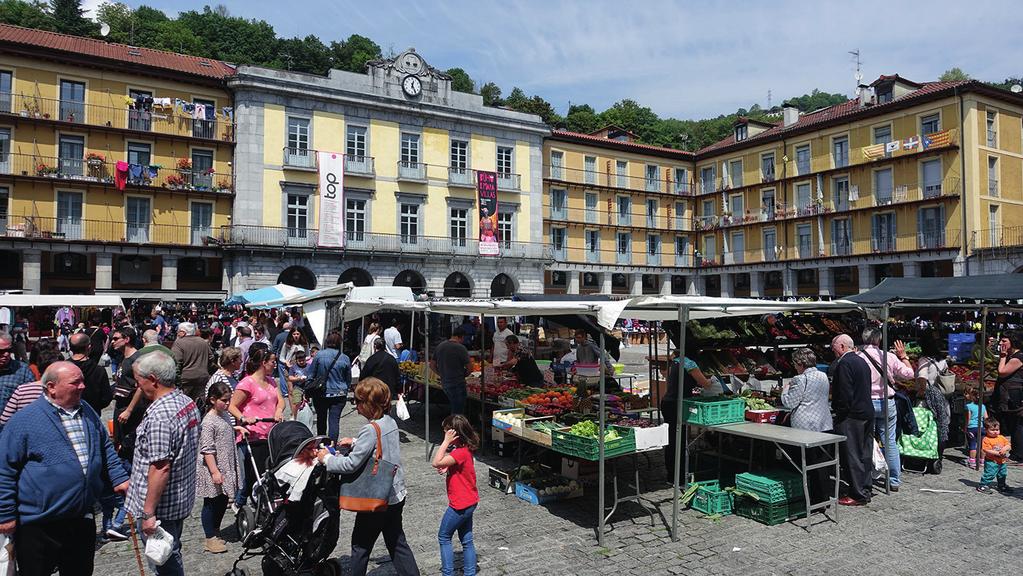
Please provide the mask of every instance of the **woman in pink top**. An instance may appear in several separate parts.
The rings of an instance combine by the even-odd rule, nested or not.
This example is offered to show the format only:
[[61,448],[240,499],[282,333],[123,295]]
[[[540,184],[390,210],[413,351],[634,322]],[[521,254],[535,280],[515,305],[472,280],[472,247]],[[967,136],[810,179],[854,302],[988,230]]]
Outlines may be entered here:
[[276,363],[276,356],[266,348],[258,348],[250,353],[245,367],[247,376],[240,381],[231,398],[229,410],[237,423],[247,429],[248,445],[258,470],[252,471],[249,457],[245,453],[245,444],[241,444],[245,466],[245,487],[239,500],[243,503],[248,497],[256,480],[265,468],[269,453],[266,437],[275,422],[257,422],[257,420],[269,418],[278,422],[282,421],[285,402],[276,382],[270,375],[275,373]]

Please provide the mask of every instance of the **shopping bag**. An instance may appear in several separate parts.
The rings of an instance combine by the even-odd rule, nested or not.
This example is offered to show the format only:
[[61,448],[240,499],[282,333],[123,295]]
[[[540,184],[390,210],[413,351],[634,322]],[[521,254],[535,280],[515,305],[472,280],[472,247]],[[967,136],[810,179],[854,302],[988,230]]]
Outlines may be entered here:
[[294,419],[305,425],[311,432],[315,433],[316,427],[316,414],[309,402],[303,402],[300,406]]
[[16,563],[14,549],[14,544],[12,539],[6,535],[0,534],[0,576],[15,576],[16,572]]
[[873,453],[872,457],[873,465],[872,477],[875,479],[884,476],[888,469],[887,463],[880,445],[875,438],[873,441]]
[[393,489],[393,480],[398,470],[398,466],[383,459],[381,432],[379,425],[375,422],[370,422],[376,431],[377,439],[376,451],[367,458],[358,471],[351,474],[342,475],[339,490],[339,504],[341,509],[356,512],[382,512],[387,510],[389,497]]
[[173,551],[174,539],[172,535],[161,528],[158,521],[156,528],[153,534],[146,539],[145,555],[150,562],[157,566],[161,566],[168,561]]
[[395,405],[395,414],[398,419],[404,421],[410,419],[410,414],[406,403],[403,394],[399,394],[398,399]]

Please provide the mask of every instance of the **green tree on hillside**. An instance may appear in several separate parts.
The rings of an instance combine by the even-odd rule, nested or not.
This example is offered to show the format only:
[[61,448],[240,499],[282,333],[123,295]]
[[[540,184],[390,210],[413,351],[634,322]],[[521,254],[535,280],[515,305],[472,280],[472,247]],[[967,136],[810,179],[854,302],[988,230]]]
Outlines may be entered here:
[[340,42],[334,41],[330,42],[331,63],[332,67],[341,70],[359,73],[365,73],[367,61],[383,58],[380,46],[368,38],[357,34],[352,34],[345,40]]
[[601,128],[602,121],[593,108],[585,103],[581,105],[570,105],[564,120],[565,128],[571,131],[581,133],[590,133]]
[[331,53],[328,47],[321,42],[317,36],[309,35],[304,38],[298,38],[282,39],[278,41],[277,54],[270,64],[272,67],[294,71],[325,75],[331,67]]
[[21,0],[0,0],[0,22],[18,26],[51,31],[55,30],[55,23],[48,11],[49,5],[39,0],[28,2]]
[[965,81],[971,80],[970,76],[958,67],[954,67],[946,71],[937,79],[942,82]]
[[277,37],[271,25],[261,20],[247,20],[243,18],[229,16],[222,10],[218,11],[206,6],[202,12],[190,11],[180,13],[177,19],[195,34],[202,42],[202,53],[197,55],[223,60],[238,64],[256,64],[265,65],[275,61],[278,57],[279,46]]
[[98,34],[99,27],[96,23],[85,17],[80,0],[51,0],[50,8],[54,24],[54,28],[57,32],[80,36],[92,36]]
[[486,82],[480,89],[480,93],[483,98],[484,104],[486,106],[500,106],[504,105],[504,100],[501,98],[502,92],[499,86],[493,82]]
[[452,90],[455,91],[467,93],[475,93],[475,83],[464,69],[460,68],[450,68],[444,73],[452,77]]

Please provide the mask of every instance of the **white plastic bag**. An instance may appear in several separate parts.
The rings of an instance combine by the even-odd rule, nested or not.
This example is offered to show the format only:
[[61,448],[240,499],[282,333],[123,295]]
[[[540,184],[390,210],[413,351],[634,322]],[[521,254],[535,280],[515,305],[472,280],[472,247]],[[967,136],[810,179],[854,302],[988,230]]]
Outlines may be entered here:
[[873,439],[873,450],[872,455],[873,469],[872,474],[873,480],[884,476],[888,469],[887,463],[880,445],[876,439]]
[[145,554],[148,560],[157,566],[161,566],[167,562],[172,554],[173,550],[174,540],[173,536],[161,528],[157,520],[157,525],[154,533],[148,537],[146,541]]
[[360,363],[356,363],[351,365],[350,371],[351,381],[356,383],[360,379],[361,373],[361,367]]
[[294,419],[300,422],[310,429],[314,434],[316,429],[316,415],[310,403],[306,402],[305,401],[299,409]]
[[0,576],[15,576],[16,572],[16,565],[13,540],[6,535],[0,534]]
[[396,417],[400,420],[404,421],[410,419],[410,414],[406,403],[403,394],[399,394],[398,399],[395,405],[395,411]]
[[701,395],[705,397],[718,396],[723,395],[723,388],[721,383],[715,375],[710,378],[710,386],[702,390]]

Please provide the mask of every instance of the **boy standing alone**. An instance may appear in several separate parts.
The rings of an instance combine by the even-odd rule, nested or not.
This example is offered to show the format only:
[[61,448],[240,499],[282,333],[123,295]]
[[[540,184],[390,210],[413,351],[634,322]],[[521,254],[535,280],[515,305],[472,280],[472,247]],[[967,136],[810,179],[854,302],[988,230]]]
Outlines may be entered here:
[[980,484],[977,488],[978,492],[987,494],[991,493],[991,482],[997,479],[997,491],[1010,494],[1013,490],[1006,485],[1007,469],[1006,459],[1012,447],[1009,440],[1000,434],[1000,422],[994,418],[985,418],[985,436],[982,442],[982,450],[984,462],[984,470]]

